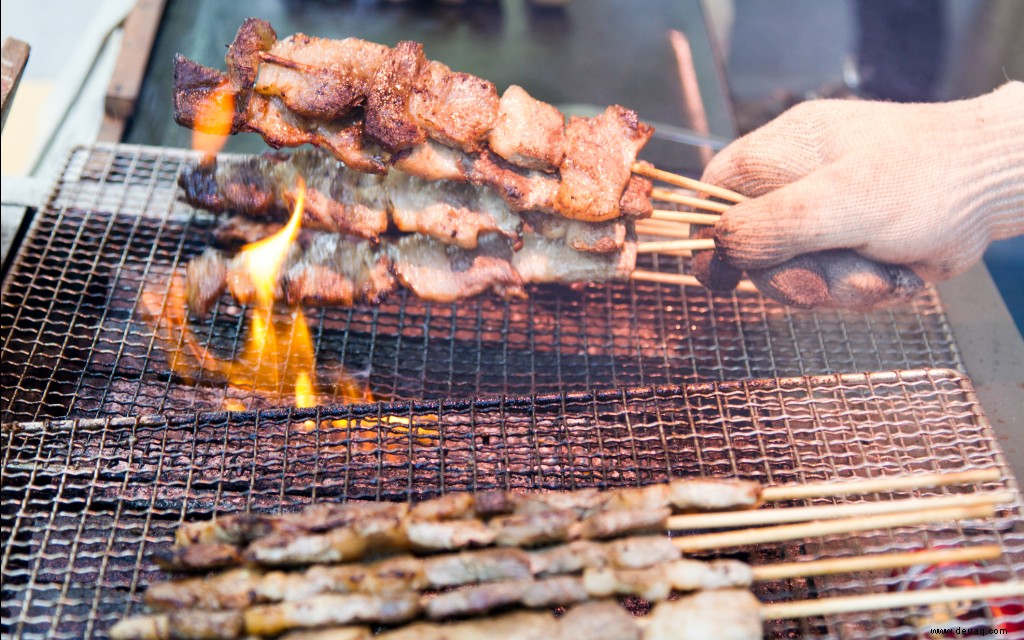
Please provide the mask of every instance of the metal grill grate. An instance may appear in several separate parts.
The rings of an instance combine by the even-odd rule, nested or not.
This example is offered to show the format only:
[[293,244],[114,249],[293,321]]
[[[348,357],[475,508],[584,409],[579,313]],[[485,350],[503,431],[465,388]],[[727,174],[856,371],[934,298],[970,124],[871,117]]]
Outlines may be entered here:
[[[909,305],[876,313],[802,312],[777,305],[755,294],[712,295],[702,290],[644,283],[623,283],[570,290],[564,287],[534,287],[529,301],[506,303],[489,296],[455,305],[429,304],[401,294],[378,308],[316,309],[308,312],[318,361],[327,379],[340,370],[366,377],[377,398],[395,401],[504,394],[556,393],[614,387],[926,367],[961,367],[937,294],[930,289]],[[101,146],[74,150],[49,202],[38,214],[5,279],[0,317],[3,422],[224,409],[232,399],[251,409],[284,404],[280,398],[260,398],[208,375],[188,385],[169,371],[168,357],[176,346],[163,343],[142,316],[139,298],[147,290],[164,309],[171,276],[208,245],[215,218],[177,202],[176,180],[189,154],[176,150],[129,146]],[[209,319],[191,324],[198,339],[225,358],[239,355],[247,310],[234,306],[225,295]],[[687,271],[683,259],[660,256],[642,266],[667,271]],[[328,405],[335,399],[326,391],[320,401]]]
[[[1016,487],[967,381],[954,371],[933,370],[719,383],[519,398],[272,411],[29,423],[3,429],[2,537],[3,541],[2,632],[11,638],[99,638],[122,615],[140,612],[143,588],[158,576],[149,554],[171,544],[178,523],[246,509],[270,512],[295,510],[315,500],[413,500],[451,491],[629,486],[694,475],[747,478],[777,484],[990,467],[1001,468],[1004,480],[983,488]],[[953,522],[737,550],[731,554],[756,564],[962,544],[996,543],[1005,551],[999,560],[976,566],[946,566],[924,576],[890,572],[764,583],[755,589],[762,601],[908,589],[923,582],[1024,579],[1024,530],[1019,501],[992,520],[967,523]],[[937,620],[930,609],[860,614],[769,624],[769,636],[918,637]],[[330,422],[386,413],[405,417],[436,430],[413,436],[369,430],[347,433]],[[980,608],[956,623],[965,627],[1024,621],[1024,613]],[[912,493],[925,496],[965,490],[950,488]],[[909,493],[892,493],[876,499],[911,497]]]

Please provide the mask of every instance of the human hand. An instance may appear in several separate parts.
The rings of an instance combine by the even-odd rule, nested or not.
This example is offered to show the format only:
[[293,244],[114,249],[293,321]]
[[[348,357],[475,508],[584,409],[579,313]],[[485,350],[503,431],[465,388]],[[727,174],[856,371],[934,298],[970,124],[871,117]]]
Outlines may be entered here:
[[699,253],[694,260],[695,276],[711,289],[732,289],[744,269],[763,293],[782,302],[803,307],[869,308],[912,296],[927,281],[943,280],[962,272],[979,259],[991,241],[1024,233],[1024,82],[1011,82],[991,94],[970,100],[936,104],[903,104],[833,100],[812,101],[798,105],[767,125],[738,140],[712,159],[702,179],[752,197],[727,211],[713,230],[717,251]]

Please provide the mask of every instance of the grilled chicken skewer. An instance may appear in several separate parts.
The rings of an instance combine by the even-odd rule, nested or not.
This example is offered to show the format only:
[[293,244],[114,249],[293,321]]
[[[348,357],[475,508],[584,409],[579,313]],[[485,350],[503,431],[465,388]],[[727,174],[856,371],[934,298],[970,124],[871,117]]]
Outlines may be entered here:
[[[423,595],[403,577],[412,569],[393,562],[389,573],[375,573],[385,581],[372,581],[373,593],[295,593],[295,599],[269,604],[255,603],[246,598],[234,600],[235,609],[216,610],[196,608],[180,609],[152,616],[141,616],[126,620],[111,631],[114,638],[210,637],[227,638],[276,635],[289,629],[344,625],[361,622],[400,623],[422,616],[437,619],[485,614],[495,608],[519,605],[536,608],[568,605],[618,595],[636,595],[653,602],[665,601],[672,592],[710,591],[748,587],[756,580],[856,570],[861,560],[865,569],[914,566],[919,564],[977,560],[997,557],[1002,551],[996,546],[846,558],[842,568],[833,567],[834,561],[807,562],[753,567],[731,560],[704,562],[676,559],[639,569],[606,566],[586,569],[582,576],[559,576],[521,579],[477,585],[433,595]],[[236,580],[235,593],[241,595],[252,583],[230,571],[217,579],[222,582]],[[201,608],[208,600],[190,602]]]
[[669,482],[641,487],[602,491],[594,489],[552,493],[483,492],[475,494],[453,493],[411,505],[395,503],[316,504],[297,514],[277,516],[237,514],[210,521],[182,525],[176,534],[177,554],[197,545],[226,545],[239,551],[246,548],[257,562],[264,550],[282,546],[280,542],[313,536],[326,547],[344,548],[345,537],[337,532],[334,538],[322,538],[332,532],[346,531],[371,546],[384,547],[458,548],[453,545],[462,541],[510,546],[535,546],[558,541],[572,529],[583,538],[599,538],[645,530],[664,531],[663,522],[672,512],[707,511],[754,508],[760,504],[761,486],[756,482],[709,479],[676,479]]
[[[168,567],[181,570],[217,568],[248,562],[264,566],[276,566],[342,562],[363,557],[367,552],[404,550],[429,551],[457,550],[475,546],[538,546],[576,539],[600,539],[665,530],[673,511],[720,511],[756,508],[763,494],[781,500],[788,496],[847,495],[862,487],[867,491],[944,485],[993,479],[999,470],[987,469],[970,472],[889,478],[878,481],[763,488],[754,482],[702,479],[683,479],[638,488],[526,494],[506,492],[454,493],[413,505],[390,503],[315,504],[301,513],[273,517],[244,513],[211,521],[183,525],[177,533],[177,545],[160,560]],[[914,502],[907,514],[878,515],[874,518],[941,516],[976,514],[1006,500],[1005,493],[979,494],[977,500],[937,504]],[[676,543],[701,544],[703,549],[726,545],[737,534],[717,534],[714,540],[704,540],[707,536],[680,538]],[[800,531],[791,526],[778,528],[783,539],[799,538]]]

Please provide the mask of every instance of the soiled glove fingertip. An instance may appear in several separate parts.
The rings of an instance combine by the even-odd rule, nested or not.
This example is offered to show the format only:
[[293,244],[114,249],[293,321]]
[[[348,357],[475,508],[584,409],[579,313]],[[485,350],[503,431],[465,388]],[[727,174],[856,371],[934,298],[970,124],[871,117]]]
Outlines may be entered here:
[[699,251],[694,254],[691,265],[694,274],[700,283],[712,291],[730,291],[736,288],[742,276],[742,270],[736,268],[724,261],[717,251]]
[[748,270],[748,275],[758,289],[764,295],[786,305],[804,309],[811,309],[828,305],[832,300],[828,280],[813,259],[798,257],[786,263],[783,267],[777,268]]

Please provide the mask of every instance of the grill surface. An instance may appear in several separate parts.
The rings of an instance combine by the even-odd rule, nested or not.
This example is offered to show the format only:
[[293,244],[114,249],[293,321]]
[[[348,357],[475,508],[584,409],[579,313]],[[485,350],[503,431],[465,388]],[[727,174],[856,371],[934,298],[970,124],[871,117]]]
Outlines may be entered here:
[[[6,637],[100,637],[122,615],[141,612],[144,587],[159,576],[149,554],[171,544],[178,523],[246,509],[264,512],[293,511],[315,500],[414,500],[451,491],[629,486],[694,475],[746,478],[776,484],[989,467],[1001,468],[1004,479],[983,488],[1016,487],[966,380],[949,369],[718,383],[535,397],[393,405],[356,405],[326,409],[96,419],[24,424],[3,430],[2,538],[2,631]],[[1024,530],[1019,502],[991,521],[939,524],[735,550],[730,555],[756,564],[971,543],[1001,544],[1003,557],[982,566],[944,566],[929,576],[935,581],[1024,579]],[[771,636],[893,637],[920,632],[935,624],[929,608],[769,624]],[[900,572],[877,573],[764,583],[755,590],[763,601],[897,590],[923,586]],[[436,429],[413,437],[370,430],[351,435],[328,425],[332,420],[396,414]],[[1024,619],[1022,613],[995,615],[981,607],[957,625],[968,627]],[[951,488],[914,492],[922,497],[966,490]],[[846,501],[911,497],[903,492]],[[308,419],[326,426],[311,430]]]
[[[489,296],[451,306],[431,304],[400,294],[378,308],[316,309],[308,313],[322,379],[333,379],[341,369],[366,380],[378,399],[393,401],[505,394],[557,393],[614,387],[926,367],[961,367],[937,294],[929,289],[909,305],[876,313],[802,312],[777,305],[756,294],[712,295],[699,289],[642,283],[587,286],[576,292],[563,287],[534,287],[529,301],[506,303]],[[168,357],[178,346],[159,339],[153,326],[144,319],[139,299],[146,290],[158,309],[166,308],[170,277],[209,244],[214,217],[177,202],[176,180],[189,154],[175,150],[121,145],[74,150],[48,204],[39,211],[5,278],[0,316],[3,422],[224,409],[234,400],[251,409],[285,404],[280,397],[254,397],[254,393],[201,373],[193,387],[170,372]],[[197,338],[222,357],[237,356],[243,347],[247,310],[233,306],[226,294],[208,319],[191,323]],[[688,266],[681,258],[651,257],[643,267],[685,272]],[[336,401],[331,390],[321,390],[321,403]]]

